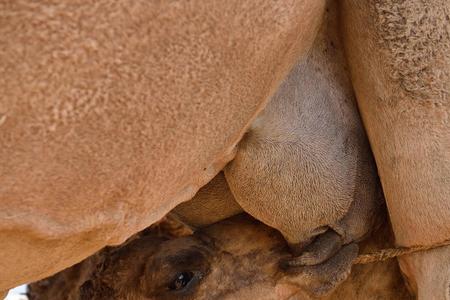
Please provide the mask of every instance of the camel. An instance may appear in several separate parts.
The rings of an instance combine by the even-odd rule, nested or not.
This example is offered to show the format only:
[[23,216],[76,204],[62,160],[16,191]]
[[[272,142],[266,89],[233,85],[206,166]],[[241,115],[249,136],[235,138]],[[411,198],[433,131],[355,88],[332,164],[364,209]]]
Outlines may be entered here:
[[[320,264],[348,248],[345,246],[359,241],[369,235],[383,200],[376,169],[357,109],[337,30],[337,6],[329,3],[322,25],[306,60],[299,62],[292,70],[263,111],[252,124],[238,145],[235,158],[224,169],[225,179],[220,174],[201,190],[194,198],[174,210],[186,224],[199,227],[219,221],[243,210],[259,220],[281,232],[297,256],[292,261],[293,265],[316,265],[320,269]],[[321,289],[311,285],[310,294],[324,294],[335,288],[342,280],[330,268],[330,278]],[[340,263],[334,265],[345,272]]]
[[[62,299],[66,300],[139,299],[278,299],[311,299],[300,293],[290,283],[291,278],[298,280],[291,269],[289,273],[280,272],[278,264],[291,255],[289,249],[283,237],[273,229],[245,215],[241,214],[203,228],[191,235],[173,236],[167,230],[161,231],[154,227],[122,246],[105,249],[76,265],[49,278],[30,285],[28,295],[30,300],[45,300]],[[405,287],[396,260],[365,265],[355,265],[350,276],[332,294],[319,298],[324,300],[339,299],[391,299],[406,300],[413,299]],[[386,222],[371,238],[360,245],[364,252],[389,246],[392,234]]]
[[[268,4],[264,1],[188,2],[145,2],[125,1],[118,4],[98,0],[95,5],[64,0],[57,3],[7,2],[0,3],[0,68],[5,76],[0,76],[0,200],[0,291],[21,283],[42,278],[79,261],[106,245],[119,244],[129,236],[154,222],[179,203],[187,200],[231,160],[236,152],[235,146],[296,61],[304,58],[311,46],[325,10],[324,1],[307,0]],[[450,226],[449,188],[448,88],[449,84],[448,27],[449,4],[444,1],[368,1],[344,0],[339,5],[342,35],[352,81],[363,120],[376,161],[398,245],[432,244],[448,238]],[[443,283],[436,297],[443,298],[449,281],[447,248],[403,258],[401,265],[419,296],[425,298],[435,291],[433,282]]]
[[89,3],[64,0],[57,3],[15,2],[2,1],[0,5],[0,68],[1,72],[0,83],[0,224],[0,291],[45,277],[76,263],[107,245],[121,244],[128,237],[158,220],[179,203],[188,200],[233,158],[236,145],[250,123],[275,91],[296,60],[306,54],[314,39],[324,7],[324,1],[308,0],[269,3],[265,1],[245,2],[240,1],[140,2],[126,0],[116,4],[106,0]]

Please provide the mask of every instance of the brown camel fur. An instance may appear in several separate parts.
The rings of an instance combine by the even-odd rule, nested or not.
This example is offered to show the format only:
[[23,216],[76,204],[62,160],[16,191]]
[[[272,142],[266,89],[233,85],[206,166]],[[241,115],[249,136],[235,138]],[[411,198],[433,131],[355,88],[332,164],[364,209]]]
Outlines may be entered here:
[[[288,248],[281,235],[270,228],[244,215],[240,215],[220,222],[200,230],[192,235],[180,237],[169,236],[167,231],[151,229],[120,247],[104,250],[77,265],[49,278],[30,285],[29,300],[68,300],[173,299],[310,299],[297,290],[297,281],[294,288],[291,280],[307,280],[306,276],[301,279],[297,278],[291,269],[288,273],[280,272],[278,264],[289,255]],[[404,300],[413,298],[407,293],[395,259],[387,262],[353,266],[352,275],[331,294],[319,299],[357,299],[362,300],[389,299]],[[362,251],[372,251],[380,247],[387,247],[391,242],[391,234],[388,224],[384,224],[370,239],[361,245]]]

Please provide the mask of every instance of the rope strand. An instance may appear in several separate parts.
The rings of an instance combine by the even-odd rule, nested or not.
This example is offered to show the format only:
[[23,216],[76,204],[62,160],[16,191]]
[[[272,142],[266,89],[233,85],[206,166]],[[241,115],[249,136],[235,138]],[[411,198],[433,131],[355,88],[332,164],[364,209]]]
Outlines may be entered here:
[[364,254],[360,254],[353,262],[353,264],[365,264],[384,261],[393,258],[408,254],[434,249],[450,245],[450,239],[439,243],[425,246],[421,246],[403,247],[383,249],[372,253]]

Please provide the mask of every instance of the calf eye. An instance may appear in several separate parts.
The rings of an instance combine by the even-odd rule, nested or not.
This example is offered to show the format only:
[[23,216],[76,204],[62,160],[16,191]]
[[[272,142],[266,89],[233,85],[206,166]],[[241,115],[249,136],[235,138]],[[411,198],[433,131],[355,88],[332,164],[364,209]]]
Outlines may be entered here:
[[192,279],[193,279],[194,275],[192,272],[186,271],[188,272],[182,272],[178,273],[169,285],[168,288],[171,290],[180,290],[187,286]]

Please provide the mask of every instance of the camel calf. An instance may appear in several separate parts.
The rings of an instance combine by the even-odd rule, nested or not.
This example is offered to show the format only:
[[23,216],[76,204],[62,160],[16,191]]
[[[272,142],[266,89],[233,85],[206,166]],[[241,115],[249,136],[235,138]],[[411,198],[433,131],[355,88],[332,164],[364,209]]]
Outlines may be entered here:
[[[175,237],[166,230],[151,229],[125,244],[116,248],[106,249],[75,266],[44,280],[30,285],[29,298],[33,300],[65,299],[70,300],[171,299],[310,299],[298,287],[298,280],[311,285],[307,277],[298,278],[294,269],[284,273],[279,267],[280,263],[289,256],[289,250],[285,241],[279,233],[246,215],[239,215],[206,227],[191,235]],[[354,266],[351,276],[331,294],[320,299],[412,299],[405,288],[396,261],[392,260],[386,262]],[[368,241],[360,245],[364,252],[388,246],[391,235],[388,225],[384,224]]]

